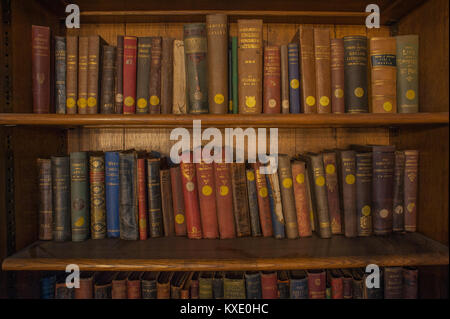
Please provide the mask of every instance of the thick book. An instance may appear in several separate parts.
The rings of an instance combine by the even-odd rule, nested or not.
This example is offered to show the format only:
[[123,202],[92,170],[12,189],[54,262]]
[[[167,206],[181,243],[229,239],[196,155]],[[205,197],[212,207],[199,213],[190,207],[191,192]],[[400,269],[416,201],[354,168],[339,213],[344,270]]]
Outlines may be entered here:
[[221,163],[214,162],[214,174],[216,198],[217,217],[220,237],[221,239],[234,238],[236,237],[236,231],[234,219],[233,206],[232,184],[231,177],[231,171],[230,164],[222,161]]
[[51,81],[50,66],[51,61],[50,52],[51,45],[50,40],[50,28],[48,27],[32,25],[32,34],[31,38],[32,44],[32,68],[31,72],[32,76],[33,106],[33,113],[49,113],[51,101],[50,98]]
[[66,114],[66,41],[65,37],[55,36],[55,114]]
[[300,52],[300,66],[302,97],[302,102],[301,104],[303,113],[317,113],[316,94],[316,75],[315,64],[314,41],[314,30],[312,25],[300,25],[299,28]]
[[314,44],[315,60],[316,82],[317,109],[317,113],[331,113],[331,66],[331,57],[330,34],[330,29],[326,28],[322,28],[314,27]]
[[372,233],[372,171],[373,173],[372,164],[372,152],[358,152],[355,157],[356,161],[356,202],[357,222],[358,236],[370,236]]
[[298,270],[294,271],[289,271],[290,291],[290,299],[308,299],[308,278],[307,273],[303,270]]
[[275,271],[262,271],[261,274],[261,281],[262,299],[277,299],[278,297],[277,280],[277,272]]
[[331,286],[331,299],[343,299],[344,294],[343,293],[343,273],[338,269],[329,269],[327,273],[327,277],[329,281],[329,285]]
[[258,19],[246,20],[240,20],[237,21],[238,29],[238,85],[239,113],[248,113],[257,114],[262,112],[262,77],[263,55],[263,46],[262,35],[263,21]]
[[123,78],[124,72],[123,74],[124,52],[124,36],[120,34],[117,38],[117,50],[115,62],[116,73],[115,80],[115,88],[114,109],[114,113],[119,114],[123,113],[123,101],[124,97],[123,92]]
[[405,218],[405,224],[404,224],[406,232],[415,232],[417,223],[417,195],[418,173],[418,168],[419,154],[417,150],[404,150],[405,158],[405,162],[404,185],[404,196]]
[[250,236],[251,234],[250,220],[248,203],[248,199],[246,183],[245,168],[245,163],[230,163],[231,173],[232,186],[233,204],[233,209],[236,228],[236,236],[241,237]]
[[127,288],[127,298],[130,299],[141,299],[141,279],[142,273],[140,272],[131,272],[128,277],[127,280],[126,284]]
[[318,269],[316,270],[309,270],[307,271],[308,279],[308,293],[309,299],[325,299],[326,295],[326,274],[325,270]]
[[174,220],[174,228],[176,236],[186,236],[187,231],[186,228],[185,207],[184,204],[183,189],[181,181],[181,173],[180,166],[175,166],[170,168],[170,173],[172,193],[173,208]]
[[173,274],[173,272],[161,272],[158,274],[157,281],[157,299],[170,299],[170,284]]
[[172,114],[187,114],[186,84],[186,69],[184,47],[184,40],[174,40],[173,45],[173,83],[177,83],[177,85],[173,85],[173,103]]
[[343,285],[343,299],[352,299],[353,297],[353,279],[352,275],[351,270],[347,269],[342,269],[341,272],[342,272],[343,280],[342,287]]
[[263,113],[276,114],[281,112],[281,81],[280,46],[264,46],[264,61],[263,84],[264,87],[263,92]]
[[243,273],[239,272],[229,272],[225,274],[224,283],[224,299],[246,299],[245,282]]
[[136,111],[136,89],[137,59],[137,37],[125,36],[123,42],[124,42],[123,57],[123,114],[134,114]]
[[112,290],[111,295],[112,299],[127,299],[127,289],[126,284],[127,278],[129,274],[126,272],[118,272],[117,274],[116,272],[112,280]]
[[145,154],[139,154],[136,161],[137,169],[137,183],[138,205],[138,214],[139,236],[139,240],[146,240],[148,237],[148,224],[149,226],[148,216],[151,214],[148,212],[147,199],[147,187],[146,183],[147,179],[146,166],[146,161]]
[[78,40],[78,84],[77,105],[78,109],[77,110],[79,114],[87,114],[88,85],[88,64],[89,36],[80,36]]
[[74,294],[75,299],[93,299],[94,295],[94,273],[90,272],[80,272],[79,284],[79,288],[75,289],[75,296]]
[[348,113],[365,113],[369,112],[368,95],[368,91],[367,60],[367,37],[363,36],[346,36],[344,39],[344,88],[345,110]]
[[90,219],[91,227],[91,239],[101,239],[106,237],[106,216],[105,193],[105,162],[103,153],[92,153],[89,158],[90,191],[90,207],[91,221]]
[[341,210],[340,197],[340,190],[338,177],[337,160],[335,152],[325,152],[322,154],[323,158],[323,163],[325,171],[325,175],[327,192],[328,208],[330,217],[331,225],[331,230],[332,234],[342,234]]
[[106,209],[106,214],[107,236],[112,238],[116,238],[120,236],[120,229],[119,206],[119,182],[120,184],[119,175],[119,152],[105,152],[105,187]]
[[156,272],[144,272],[144,273],[141,278],[141,291],[142,299],[156,299],[157,297],[157,279],[158,273]]
[[72,241],[85,241],[89,236],[89,201],[88,178],[88,161],[86,152],[74,152],[70,154],[71,195]]
[[116,47],[112,46],[108,46],[104,45],[103,48],[101,83],[100,113],[105,114],[111,114],[115,113],[114,108],[115,103],[114,103],[115,69]]
[[201,272],[199,278],[199,299],[212,299],[213,297],[213,289],[212,285],[214,274],[214,272]]
[[66,282],[66,278],[63,274],[62,276],[58,276],[56,277],[55,290],[55,299],[74,299],[74,295],[76,289],[67,287]]
[[305,162],[296,160],[291,165],[293,180],[294,197],[295,203],[296,212],[298,228],[298,232],[300,237],[308,237],[312,235],[309,201],[306,182],[306,174],[307,176],[306,166]]
[[161,107],[161,114],[172,114],[173,90],[173,57],[174,39],[169,37],[162,37],[162,45],[161,68],[161,99],[160,103]]
[[262,233],[263,237],[272,237],[273,235],[272,215],[268,195],[268,191],[266,179],[266,176],[260,172],[261,163],[257,162],[253,166],[255,174],[255,178],[257,194],[257,198],[259,211],[259,215]]
[[138,240],[139,236],[138,206],[137,185],[137,176],[136,153],[133,151],[128,151],[119,153],[119,206],[120,228],[120,238],[127,240]]
[[245,278],[246,290],[246,298],[249,299],[262,299],[262,291],[261,280],[261,276],[260,272],[254,271],[249,271],[244,274]]
[[70,158],[66,156],[64,157],[51,157],[52,191],[53,209],[54,213],[53,218],[53,239],[56,241],[67,241],[71,239],[71,201],[70,178]]
[[285,228],[285,219],[283,213],[283,209],[281,199],[281,195],[278,174],[274,173],[272,174],[266,174],[266,179],[270,208],[272,219],[273,233],[274,237],[278,239],[282,239],[286,237]]
[[164,232],[164,236],[175,236],[175,226],[173,206],[172,191],[170,171],[168,167],[162,167],[160,171],[161,196],[162,221],[163,228]]
[[233,36],[232,38],[231,36],[231,49],[232,71],[232,113],[234,114],[238,114],[239,112],[239,98],[238,89],[239,85],[238,66],[238,38],[237,36]]
[[136,114],[145,114],[149,113],[149,94],[150,72],[151,55],[151,51],[152,37],[137,37],[137,64],[136,97]]
[[393,207],[393,232],[403,232],[404,230],[404,195],[404,184],[405,162],[405,153],[402,151],[396,151],[395,154],[394,177],[394,182]]
[[418,269],[415,267],[403,267],[403,299],[417,299],[418,297]]
[[214,177],[214,170],[213,163],[206,163],[203,161],[195,164],[197,177],[197,182],[199,193],[199,200],[201,219],[203,238],[219,238],[219,231],[217,214],[216,203],[216,195]]
[[208,54],[208,93],[209,113],[216,114],[226,114],[228,109],[228,45],[227,16],[223,14],[206,15],[207,46]]
[[163,236],[162,214],[161,209],[161,195],[160,172],[160,164],[161,162],[159,158],[151,158],[147,160],[147,181],[148,203],[148,213],[149,225],[150,237],[154,238]]
[[[288,103],[289,107],[287,109],[292,113],[300,113],[300,87],[299,64],[299,47],[298,43],[289,43],[288,46],[288,76],[289,98]],[[284,111],[284,104],[283,109]]]
[[[364,286],[365,288],[364,272],[363,270],[358,268],[359,269],[353,269],[351,270],[351,274],[353,279],[352,284],[352,295],[353,299],[364,299]],[[380,285],[382,284],[380,281]]]
[[55,290],[56,276],[54,275],[50,275],[44,277],[40,279],[40,298],[43,299],[54,299],[55,295]]
[[415,113],[419,112],[419,68],[418,64],[419,58],[419,35],[402,35],[395,37],[396,41],[397,74],[397,103],[398,113]]
[[331,104],[333,113],[345,113],[344,85],[344,43],[343,39],[331,39]]
[[341,197],[342,201],[344,224],[344,233],[345,237],[354,237],[358,236],[358,224],[357,217],[358,215],[356,207],[356,152],[353,150],[344,150],[338,151],[339,159],[340,182],[342,193]]
[[213,298],[216,299],[223,299],[224,297],[224,285],[223,287],[224,273],[222,272],[215,272],[213,279],[212,286],[213,294]]
[[[281,77],[281,113],[286,114],[290,113],[289,97],[290,91],[288,60],[288,45],[280,45],[280,55]],[[298,49],[297,51],[297,64],[298,62]],[[298,71],[298,64],[297,69]]]
[[52,164],[50,159],[43,159],[39,158],[37,161],[38,170],[39,192],[39,229],[38,236],[39,240],[53,240],[53,217],[54,213],[53,209],[52,188]]
[[397,113],[396,82],[397,73],[396,54],[396,39],[393,37],[374,37],[370,39],[371,76],[372,113]]
[[67,36],[66,39],[66,93],[66,114],[77,114],[78,85],[78,36]]
[[170,298],[173,299],[181,299],[181,290],[189,274],[188,272],[183,272],[179,271],[174,273],[171,279],[170,286]]
[[384,267],[384,299],[403,299],[403,267]]
[[258,202],[257,188],[256,187],[255,172],[253,168],[247,168],[246,171],[247,189],[249,208],[251,231],[253,237],[257,237],[262,235],[259,215]]
[[281,299],[288,299],[290,298],[290,294],[289,287],[290,285],[288,273],[287,271],[278,271],[277,274],[277,280],[278,298]]
[[100,94],[102,75],[102,64],[103,48],[106,43],[100,36],[96,35],[92,36],[89,36],[88,43],[88,78],[87,85],[88,89],[87,108],[87,114],[94,114],[98,113],[98,107],[100,103]]
[[192,24],[184,24],[184,46],[186,69],[186,87],[187,105],[188,113],[195,114],[209,113],[208,102],[208,78],[207,69],[208,65],[207,58],[207,43],[206,28],[204,23],[196,23]]
[[115,273],[105,272],[100,272],[95,276],[94,289],[94,299],[111,299],[112,297],[112,277]]
[[161,114],[161,68],[162,46],[162,37],[151,37],[151,56],[150,71],[149,94],[149,113],[154,114]]

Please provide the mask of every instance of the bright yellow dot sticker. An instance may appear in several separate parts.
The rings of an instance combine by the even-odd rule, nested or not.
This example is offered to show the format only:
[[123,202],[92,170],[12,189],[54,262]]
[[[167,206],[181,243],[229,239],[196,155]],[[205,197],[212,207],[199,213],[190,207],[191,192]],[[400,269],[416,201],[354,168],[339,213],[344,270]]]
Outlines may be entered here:
[[147,105],[147,100],[144,98],[139,98],[137,102],[138,109],[139,108],[145,108]]
[[247,107],[248,107],[252,108],[256,106],[256,100],[255,96],[246,96],[245,98],[246,102],[245,102]]
[[334,174],[335,172],[335,166],[332,164],[328,164],[326,167],[326,172],[329,174]]
[[296,89],[299,87],[299,80],[297,79],[292,79],[290,82],[291,88]]
[[76,103],[74,98],[69,98],[66,100],[66,104],[68,108],[70,108],[74,107]]
[[407,208],[408,212],[412,212],[413,211],[415,207],[415,203],[409,203],[407,206]]
[[343,90],[339,88],[340,89],[336,89],[334,93],[336,98],[342,98],[344,96],[344,92]]
[[312,96],[308,96],[306,99],[306,101],[307,105],[312,106],[314,106],[316,102],[314,97]]
[[292,179],[290,178],[285,178],[282,183],[285,188],[289,188],[292,187]]
[[220,187],[220,195],[225,196],[229,193],[229,190],[227,186],[223,185],[221,186]]
[[247,178],[249,181],[253,181],[255,178],[254,173],[252,171],[248,171],[247,174]]
[[355,96],[359,98],[363,97],[364,93],[364,89],[360,87],[357,87],[354,91]]
[[325,178],[322,176],[320,176],[316,178],[316,185],[320,186],[324,186],[325,182]]
[[191,192],[192,191],[194,190],[194,183],[192,182],[188,182],[187,184],[186,182],[186,187],[187,191]]
[[77,103],[78,105],[78,107],[83,108],[85,108],[87,106],[87,102],[85,98],[80,98]]
[[75,226],[80,227],[84,225],[84,219],[85,218],[81,217],[75,222]]
[[276,100],[274,99],[269,99],[268,104],[268,105],[270,108],[274,108],[277,104]]
[[326,96],[322,96],[320,99],[320,104],[323,106],[328,106],[330,101],[328,97]]
[[205,185],[204,187],[203,185],[202,192],[205,196],[208,196],[212,194],[212,190],[211,186],[207,185]]
[[153,95],[153,96],[150,97],[150,103],[152,106],[156,106],[159,105],[160,101],[159,97]]
[[406,93],[406,98],[410,100],[413,100],[414,99],[416,95],[414,90],[408,90]]
[[97,101],[96,98],[92,97],[89,97],[87,101],[88,106],[90,107],[94,107],[97,105]]
[[355,176],[352,174],[350,174],[346,176],[345,180],[347,184],[351,185],[355,183]]
[[184,215],[182,214],[178,214],[175,216],[175,220],[177,224],[183,224],[185,219]]
[[297,175],[296,178],[297,183],[302,184],[304,183],[305,177],[303,173],[301,173]]
[[214,98],[215,103],[218,104],[222,104],[224,101],[224,97],[223,95],[219,93],[220,94],[216,94]]
[[389,102],[385,102],[383,105],[383,109],[387,112],[391,112],[393,108],[392,103],[388,101]]
[[129,96],[125,98],[124,103],[125,105],[129,107],[133,106],[135,102],[133,97]]
[[371,212],[371,207],[369,205],[365,205],[365,207],[364,205],[361,211],[364,216],[369,216]]
[[266,187],[262,187],[259,192],[260,196],[264,198],[267,197],[268,193],[268,191]]

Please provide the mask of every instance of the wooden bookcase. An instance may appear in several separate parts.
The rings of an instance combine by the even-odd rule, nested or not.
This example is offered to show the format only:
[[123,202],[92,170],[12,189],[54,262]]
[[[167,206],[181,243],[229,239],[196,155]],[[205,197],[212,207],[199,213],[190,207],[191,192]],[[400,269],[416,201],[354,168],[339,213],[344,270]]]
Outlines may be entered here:
[[[34,294],[38,270],[64,270],[67,264],[76,263],[86,270],[249,270],[360,267],[372,262],[381,265],[420,265],[420,297],[448,298],[448,177],[449,129],[448,0],[373,0],[380,6],[382,27],[378,29],[367,29],[364,24],[366,0],[335,1],[280,0],[200,1],[175,0],[169,1],[108,0],[94,1],[83,0],[75,1],[81,9],[81,28],[65,30],[65,1],[33,0],[1,1],[1,26],[0,159],[0,257],[3,269],[0,273],[0,296],[30,297]],[[124,149],[153,150],[168,153],[173,142],[169,140],[171,127],[191,128],[193,119],[202,119],[202,127],[279,127],[279,152],[294,155],[304,151],[319,151],[327,148],[346,147],[351,144],[394,144],[403,149],[418,149],[420,154],[418,219],[418,232],[414,234],[352,239],[337,237],[327,240],[315,237],[296,240],[250,238],[231,240],[189,240],[185,238],[165,238],[134,242],[111,240],[88,241],[81,243],[37,242],[38,204],[36,158],[77,151],[112,150]],[[172,115],[32,115],[31,66],[31,24],[48,25],[55,34],[100,34],[108,43],[115,45],[118,34],[141,36],[161,35],[182,39],[182,23],[200,21],[210,12],[223,12],[229,14],[229,35],[237,35],[236,19],[241,18],[263,18],[265,43],[276,45],[289,43],[301,23],[329,26],[334,37],[362,34],[369,37],[402,34],[420,34],[420,114],[262,115],[255,116],[227,115],[176,116]]]

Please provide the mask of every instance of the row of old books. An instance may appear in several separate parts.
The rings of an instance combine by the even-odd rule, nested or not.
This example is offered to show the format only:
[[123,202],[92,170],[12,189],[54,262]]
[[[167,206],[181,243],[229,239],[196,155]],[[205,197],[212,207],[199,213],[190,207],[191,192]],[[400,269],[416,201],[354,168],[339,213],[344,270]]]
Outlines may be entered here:
[[[50,274],[41,278],[41,298],[48,299],[200,299],[384,299],[418,299],[418,269],[414,267],[386,267],[380,270],[379,280],[370,278],[366,281],[368,274],[362,269],[343,269],[278,271],[214,272],[81,272],[79,288],[69,288],[66,284],[66,274]],[[368,281],[377,286],[368,286]]]
[[[55,37],[54,76],[50,73],[51,66],[50,31],[48,27],[32,26],[32,48],[34,113],[50,113],[50,106],[54,101],[56,113],[76,114],[117,113],[131,114],[186,113],[198,114],[207,113],[221,114],[230,113],[352,113],[369,112],[369,98],[372,99],[372,113],[418,113],[418,35],[370,38],[370,63],[368,57],[368,39],[364,36],[349,36],[339,39],[332,39],[330,28],[301,25],[290,44],[278,46],[263,44],[263,20],[238,20],[238,37],[229,38],[227,15],[206,15],[206,23],[184,24],[184,40],[155,36],[149,37],[117,36],[117,46],[108,45],[99,35]],[[367,83],[369,68],[371,72],[372,90],[370,97]],[[54,79],[54,92],[50,91]]]
[[194,239],[207,238],[219,238],[224,239],[251,236],[257,236],[294,239],[311,236],[314,230],[322,239],[342,234],[347,237],[385,235],[394,232],[416,232],[418,164],[418,154],[416,150],[396,151],[394,146],[354,145],[348,150],[327,150],[322,153],[305,153],[292,158],[287,155],[279,153],[277,171],[263,175],[260,170],[261,163],[194,163],[185,156],[180,165],[169,164],[169,160],[155,152],[148,153],[132,151],[114,152],[73,152],[68,156],[38,159],[40,200],[39,205],[39,236],[40,240],[73,241],[111,237],[134,240],[168,236],[187,236]]

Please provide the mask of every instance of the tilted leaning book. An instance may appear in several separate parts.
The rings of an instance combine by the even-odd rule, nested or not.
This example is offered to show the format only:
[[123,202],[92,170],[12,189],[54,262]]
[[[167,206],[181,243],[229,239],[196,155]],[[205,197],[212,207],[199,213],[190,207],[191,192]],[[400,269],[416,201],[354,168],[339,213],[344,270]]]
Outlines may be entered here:
[[137,240],[139,235],[138,218],[138,208],[137,185],[137,167],[136,160],[137,156],[135,151],[126,151],[124,152],[120,152],[119,157],[119,177],[120,181],[119,186],[119,205],[120,227],[120,238],[128,240]]

